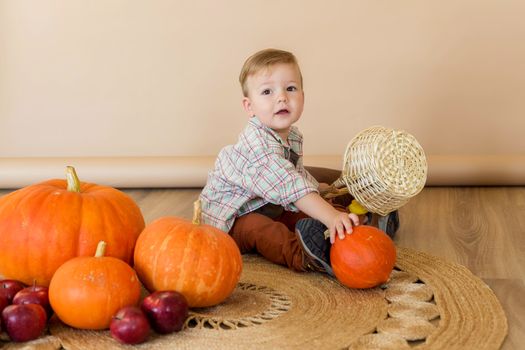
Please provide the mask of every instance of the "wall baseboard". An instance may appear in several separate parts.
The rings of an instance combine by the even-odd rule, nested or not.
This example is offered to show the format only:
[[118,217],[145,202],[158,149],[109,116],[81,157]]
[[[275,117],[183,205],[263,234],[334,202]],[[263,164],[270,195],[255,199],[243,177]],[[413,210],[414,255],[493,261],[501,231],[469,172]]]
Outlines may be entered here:
[[[208,171],[213,168],[215,156],[173,156],[171,157],[96,157],[0,158],[0,188],[19,188],[49,179],[65,177],[65,166],[70,165],[75,167],[81,181],[122,188],[160,188],[183,187],[201,187],[205,184]],[[427,186],[506,186],[525,185],[525,155],[427,155],[428,169]],[[305,156],[304,165],[342,169],[342,156]]]

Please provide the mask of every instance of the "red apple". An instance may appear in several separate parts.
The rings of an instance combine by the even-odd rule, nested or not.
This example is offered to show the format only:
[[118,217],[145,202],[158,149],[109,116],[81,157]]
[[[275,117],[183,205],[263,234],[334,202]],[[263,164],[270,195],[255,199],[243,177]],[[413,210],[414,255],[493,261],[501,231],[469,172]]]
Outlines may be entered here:
[[42,306],[45,310],[49,319],[52,313],[52,309],[50,305],[48,294],[48,287],[43,286],[39,285],[34,285],[29,287],[24,288],[17,292],[12,301],[12,303],[17,305],[22,304],[38,304]]
[[0,294],[0,332],[2,331],[2,327],[1,314],[4,309],[9,305],[9,303],[7,295]]
[[1,281],[0,282],[0,295],[6,295],[8,299],[9,303],[11,303],[13,298],[17,292],[24,288],[25,286],[22,282],[14,280],[3,280]]
[[148,338],[150,331],[150,326],[148,320],[142,310],[135,306],[128,306],[120,309],[112,318],[110,325],[110,332],[113,338],[124,344],[136,344],[144,342]]
[[25,304],[23,305],[11,305],[5,308],[2,313],[2,322],[6,332],[13,341],[18,342],[24,342],[38,338],[43,332],[46,326],[47,316],[43,307],[36,304]]
[[174,291],[158,291],[149,295],[142,301],[141,308],[149,319],[153,329],[158,333],[165,334],[181,330],[188,315],[189,307],[186,299],[181,293]]
[[5,307],[6,307],[10,304],[7,295],[4,295],[0,294],[0,315]]

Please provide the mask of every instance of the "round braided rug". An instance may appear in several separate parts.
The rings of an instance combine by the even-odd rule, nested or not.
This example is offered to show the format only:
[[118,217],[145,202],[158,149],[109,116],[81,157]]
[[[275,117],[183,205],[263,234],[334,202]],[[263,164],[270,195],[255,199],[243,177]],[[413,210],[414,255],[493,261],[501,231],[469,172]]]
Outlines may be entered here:
[[[233,294],[220,306],[192,310],[185,329],[178,333],[162,336],[153,333],[147,342],[133,347],[143,349],[300,349],[499,349],[507,333],[507,321],[501,306],[492,291],[466,268],[423,253],[404,248],[398,248],[398,260],[388,283],[380,288],[365,290],[348,289],[326,275],[315,273],[297,273],[253,255],[244,255],[244,268],[241,280]],[[79,331],[66,326],[55,319],[50,322],[50,339],[57,340],[64,349],[117,349],[125,347],[112,339],[108,331]]]

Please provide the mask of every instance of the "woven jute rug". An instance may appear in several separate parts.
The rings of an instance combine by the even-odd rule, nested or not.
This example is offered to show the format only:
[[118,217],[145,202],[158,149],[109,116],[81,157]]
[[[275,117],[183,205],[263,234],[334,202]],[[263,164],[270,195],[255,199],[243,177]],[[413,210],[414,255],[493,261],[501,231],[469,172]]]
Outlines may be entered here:
[[[501,306],[492,291],[466,268],[420,252],[398,247],[398,259],[388,284],[371,290],[353,290],[340,285],[336,280],[319,273],[297,273],[270,263],[257,256],[250,255],[244,256],[244,267],[241,280],[233,294],[221,305],[210,308],[192,310],[185,329],[178,333],[162,336],[153,333],[147,342],[133,348],[140,349],[373,349],[499,349],[507,333],[507,321]],[[50,335],[24,345],[42,349],[114,349],[127,348],[112,339],[108,331],[83,331],[72,329],[53,319],[50,323]],[[22,344],[4,343],[5,348],[20,348]]]

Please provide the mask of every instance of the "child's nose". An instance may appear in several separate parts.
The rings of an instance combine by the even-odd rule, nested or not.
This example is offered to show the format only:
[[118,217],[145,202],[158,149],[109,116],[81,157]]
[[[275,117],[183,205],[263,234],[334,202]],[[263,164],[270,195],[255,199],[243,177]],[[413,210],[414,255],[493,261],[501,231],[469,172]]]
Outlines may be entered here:
[[278,95],[278,102],[287,102],[287,96],[285,92],[283,92]]

